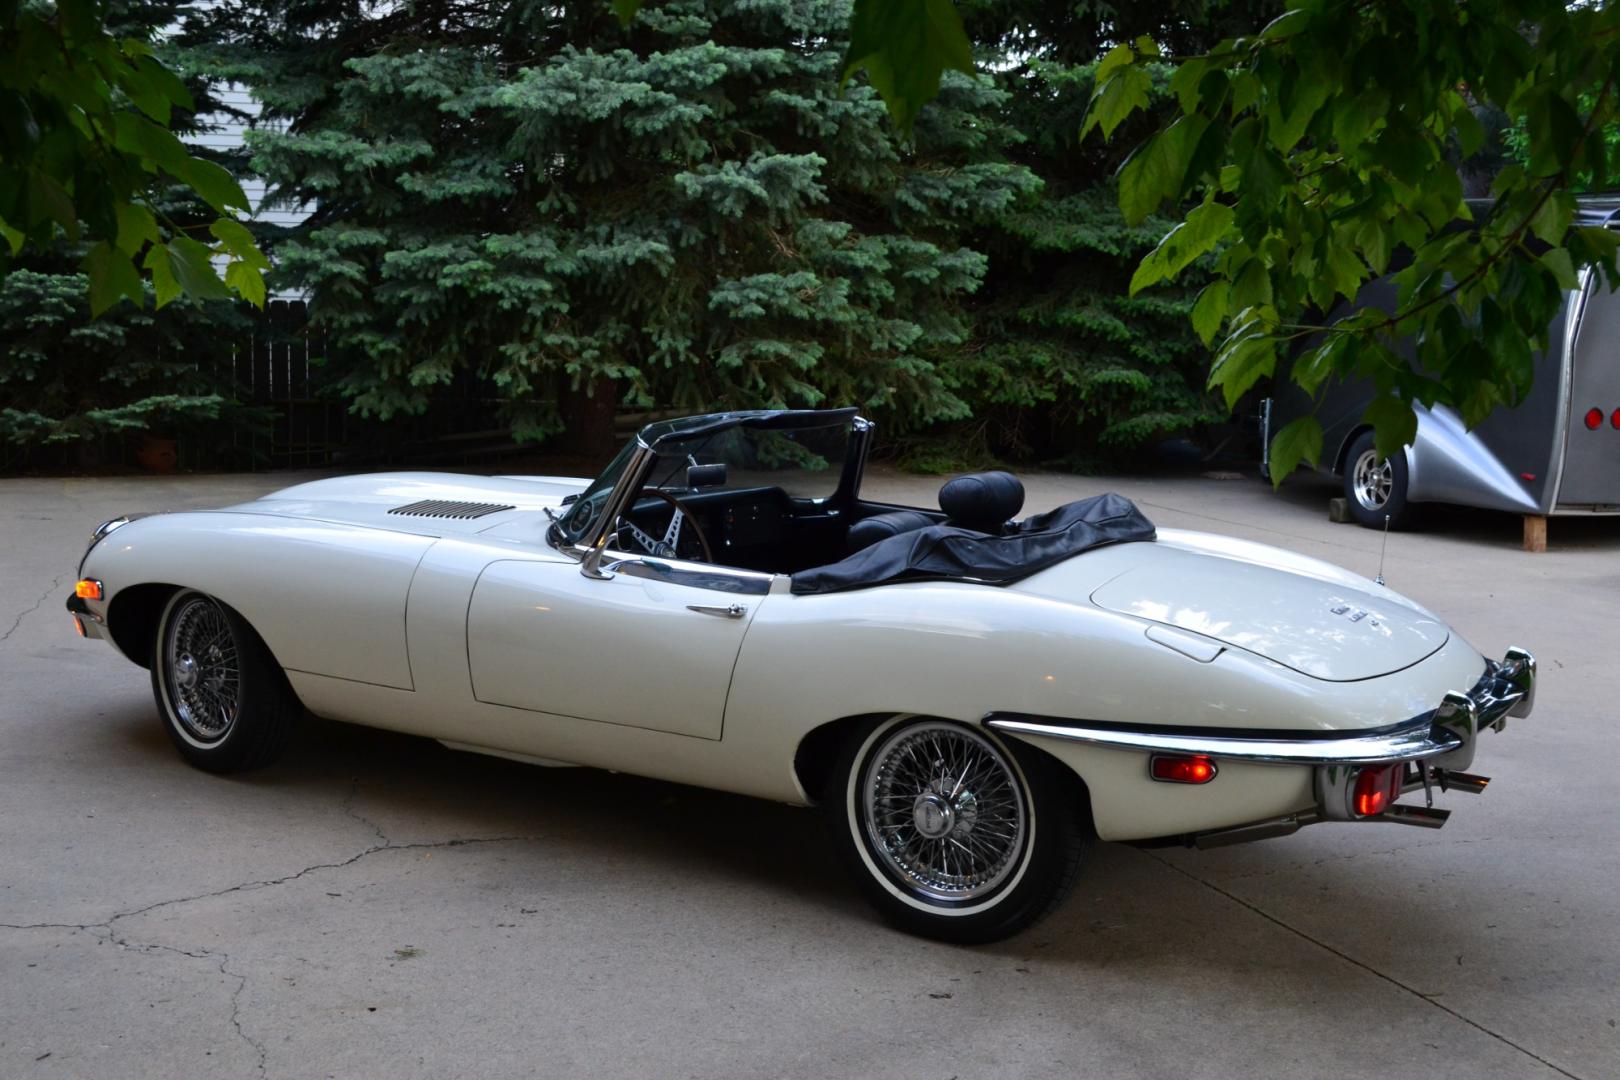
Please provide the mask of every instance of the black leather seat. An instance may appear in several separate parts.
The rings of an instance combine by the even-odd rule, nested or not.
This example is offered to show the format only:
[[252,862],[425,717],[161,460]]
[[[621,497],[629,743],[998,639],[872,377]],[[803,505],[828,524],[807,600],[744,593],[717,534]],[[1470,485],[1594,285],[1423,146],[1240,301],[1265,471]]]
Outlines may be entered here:
[[954,478],[943,485],[938,496],[939,505],[946,514],[950,525],[995,535],[1005,534],[1009,522],[1022,510],[1025,494],[1022,483],[1012,474],[1002,471],[987,471]]
[[862,550],[882,540],[901,533],[923,528],[936,523],[934,519],[919,511],[899,510],[874,515],[858,521],[849,528],[846,539],[848,552],[852,553]]
[[[1022,508],[1025,493],[1020,481],[1011,474],[1001,471],[989,471],[952,478],[941,487],[937,500],[948,519],[946,524],[974,531],[1000,535],[1006,532],[1008,523]],[[937,524],[936,519],[921,511],[897,510],[874,515],[860,520],[849,528],[846,539],[848,552],[852,554],[890,537]]]

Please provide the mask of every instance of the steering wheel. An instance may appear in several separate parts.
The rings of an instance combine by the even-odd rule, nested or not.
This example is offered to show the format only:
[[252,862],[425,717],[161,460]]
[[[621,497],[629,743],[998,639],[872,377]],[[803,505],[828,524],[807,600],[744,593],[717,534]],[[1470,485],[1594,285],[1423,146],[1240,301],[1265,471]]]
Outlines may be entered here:
[[630,505],[649,495],[668,503],[672,509],[672,517],[662,539],[655,539],[627,520],[629,510],[622,514],[614,532],[621,534],[621,542],[625,539],[622,535],[627,530],[630,537],[645,552],[654,556],[682,558],[677,549],[685,527],[689,526],[701,550],[701,561],[714,563],[712,549],[696,517],[689,514],[676,497],[661,489],[646,486],[637,494]]

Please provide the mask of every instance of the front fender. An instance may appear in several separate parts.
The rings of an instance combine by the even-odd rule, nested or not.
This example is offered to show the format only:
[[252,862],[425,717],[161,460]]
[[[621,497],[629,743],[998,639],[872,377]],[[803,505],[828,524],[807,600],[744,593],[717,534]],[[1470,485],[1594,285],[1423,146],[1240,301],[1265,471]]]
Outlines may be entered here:
[[284,668],[407,690],[413,688],[405,641],[406,598],[411,577],[434,538],[333,524],[243,513],[202,512],[155,515],[122,526],[89,552],[82,574],[104,582],[106,622],[113,628],[120,614],[120,594],[136,586],[162,584],[199,589],[231,606],[249,622]]

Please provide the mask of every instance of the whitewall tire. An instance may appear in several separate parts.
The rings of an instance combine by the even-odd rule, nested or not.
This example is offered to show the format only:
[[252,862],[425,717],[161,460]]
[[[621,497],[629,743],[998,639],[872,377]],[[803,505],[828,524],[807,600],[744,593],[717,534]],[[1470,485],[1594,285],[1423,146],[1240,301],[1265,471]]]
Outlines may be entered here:
[[1092,835],[1081,786],[1067,782],[1052,759],[974,726],[920,716],[895,716],[866,724],[848,741],[830,781],[824,804],[837,844],[868,898],[886,919],[908,932],[960,943],[988,942],[1015,934],[1050,912],[1070,891]]
[[153,692],[165,730],[183,758],[199,768],[218,773],[240,772],[266,764],[280,754],[303,711],[283,672],[256,633],[239,614],[221,602],[196,590],[179,590],[165,603],[154,638],[151,672]]

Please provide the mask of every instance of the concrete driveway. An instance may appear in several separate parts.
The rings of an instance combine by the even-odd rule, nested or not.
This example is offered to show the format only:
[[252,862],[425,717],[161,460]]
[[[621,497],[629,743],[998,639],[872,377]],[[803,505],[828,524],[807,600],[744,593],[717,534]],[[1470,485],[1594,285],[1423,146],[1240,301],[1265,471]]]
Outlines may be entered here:
[[[879,925],[840,873],[815,813],[591,770],[547,770],[449,751],[432,742],[335,724],[309,723],[281,764],[243,778],[213,778],[181,764],[157,724],[145,674],[104,644],[79,642],[61,605],[90,527],[119,511],[223,504],[296,481],[279,477],[0,481],[0,1077],[885,1077],[1620,1077],[1620,731],[1609,708],[1620,680],[1620,522],[1553,522],[1549,554],[1521,554],[1517,519],[1461,513],[1437,515],[1426,533],[1391,536],[1385,576],[1494,656],[1516,642],[1538,654],[1544,676],[1535,715],[1484,741],[1475,767],[1496,777],[1487,795],[1442,797],[1458,813],[1440,833],[1390,826],[1319,826],[1281,840],[1212,852],[1100,847],[1067,905],[1038,928],[1001,945],[964,950],[909,938]],[[1038,477],[1030,479],[1030,510],[1110,488],[1134,497],[1159,525],[1212,529],[1291,547],[1372,574],[1379,536],[1325,520],[1326,487],[1305,481],[1276,496],[1255,480]],[[931,499],[934,483],[880,473],[869,484],[882,497]]]

